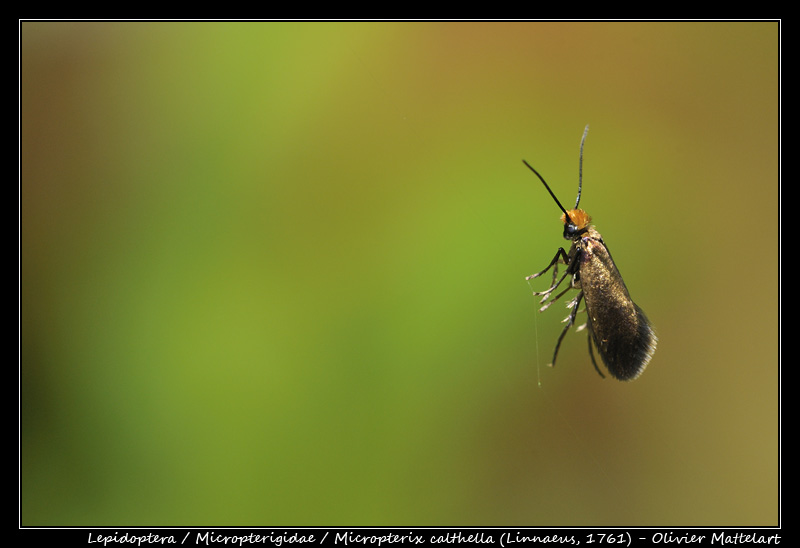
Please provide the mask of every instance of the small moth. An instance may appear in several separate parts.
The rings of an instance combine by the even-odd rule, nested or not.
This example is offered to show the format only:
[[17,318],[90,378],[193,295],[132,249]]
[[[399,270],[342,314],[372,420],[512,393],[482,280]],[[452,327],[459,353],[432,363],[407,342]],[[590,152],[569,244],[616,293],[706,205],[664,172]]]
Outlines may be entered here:
[[[634,380],[641,374],[652,357],[657,343],[657,338],[651,325],[644,313],[633,301],[602,237],[591,223],[591,217],[578,207],[581,198],[583,149],[589,127],[587,124],[581,140],[579,162],[579,186],[575,207],[569,211],[564,208],[543,178],[529,163],[522,161],[541,181],[563,213],[561,220],[564,225],[563,237],[572,242],[569,251],[559,248],[555,256],[545,269],[525,278],[529,280],[539,277],[553,268],[553,278],[550,288],[533,294],[542,297],[540,312],[545,310],[571,289],[578,289],[578,294],[566,305],[571,311],[565,320],[566,324],[557,341],[551,366],[554,366],[562,340],[569,329],[574,323],[582,299],[586,302],[587,322],[576,330],[587,328],[589,352],[593,365],[599,374],[604,377],[595,360],[593,346],[597,349],[609,373],[618,380]],[[554,292],[569,275],[568,287],[551,298]],[[558,264],[566,264],[566,272],[558,279]]]

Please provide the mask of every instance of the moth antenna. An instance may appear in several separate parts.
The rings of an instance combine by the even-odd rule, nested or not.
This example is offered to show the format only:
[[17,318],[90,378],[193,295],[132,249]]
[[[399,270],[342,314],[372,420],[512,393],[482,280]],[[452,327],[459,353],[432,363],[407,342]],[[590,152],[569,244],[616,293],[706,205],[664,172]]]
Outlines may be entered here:
[[548,185],[542,176],[529,164],[523,159],[523,163],[537,176],[544,185],[558,206],[571,222],[572,219],[567,212]]
[[579,166],[579,187],[575,207],[574,209],[578,209],[579,202],[580,202],[582,187],[582,169],[583,155],[584,143],[589,129],[589,125],[587,124],[584,131],[582,138],[580,147]]

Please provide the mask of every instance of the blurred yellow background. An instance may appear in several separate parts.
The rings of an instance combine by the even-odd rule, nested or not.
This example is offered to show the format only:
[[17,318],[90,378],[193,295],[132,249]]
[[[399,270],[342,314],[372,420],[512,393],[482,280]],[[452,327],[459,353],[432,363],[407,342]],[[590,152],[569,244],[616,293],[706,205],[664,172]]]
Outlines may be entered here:
[[[774,22],[248,23],[191,22],[21,23],[20,285],[21,524],[32,525],[777,525],[779,517],[779,31]],[[561,213],[522,159],[537,167],[564,204],[575,203],[580,136],[588,122],[582,205],[594,218],[634,298],[654,323],[661,341],[648,370],[632,384],[598,377],[588,358],[585,332],[566,336],[556,368],[546,367],[567,310],[561,302],[540,315],[533,290],[545,289],[548,279],[525,282],[563,247]]]

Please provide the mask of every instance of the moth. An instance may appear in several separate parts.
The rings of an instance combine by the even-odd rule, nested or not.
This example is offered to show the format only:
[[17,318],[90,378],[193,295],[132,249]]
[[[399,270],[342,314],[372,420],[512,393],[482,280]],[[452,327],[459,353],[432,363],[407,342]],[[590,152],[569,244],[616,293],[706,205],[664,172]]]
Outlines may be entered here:
[[[593,364],[599,374],[604,377],[595,359],[593,347],[597,350],[607,370],[614,378],[625,381],[634,380],[643,372],[655,352],[657,340],[653,327],[640,307],[634,303],[602,236],[591,223],[591,217],[583,210],[578,208],[581,199],[583,150],[589,127],[587,124],[581,140],[579,162],[579,185],[575,207],[569,211],[565,209],[544,179],[526,160],[522,161],[541,181],[562,212],[563,237],[571,242],[568,252],[561,246],[549,264],[540,272],[527,276],[526,280],[537,278],[553,269],[552,282],[548,289],[533,294],[542,297],[541,313],[570,290],[578,290],[577,295],[566,305],[570,310],[565,326],[557,341],[551,365],[554,366],[564,336],[574,324],[581,302],[585,301],[588,322],[576,330],[587,329],[589,353]],[[568,277],[568,286],[558,294],[552,295]],[[563,275],[558,277],[558,265],[567,265]]]

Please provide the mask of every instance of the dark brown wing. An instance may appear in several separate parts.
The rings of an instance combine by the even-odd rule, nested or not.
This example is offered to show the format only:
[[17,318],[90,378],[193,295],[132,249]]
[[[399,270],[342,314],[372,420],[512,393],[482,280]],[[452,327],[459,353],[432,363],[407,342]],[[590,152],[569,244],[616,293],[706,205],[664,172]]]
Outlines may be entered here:
[[581,252],[580,278],[588,316],[588,324],[595,344],[603,361],[611,375],[620,380],[632,380],[639,376],[650,360],[655,350],[657,339],[651,325],[642,310],[633,302],[608,250],[599,234],[595,230],[591,229],[580,241]]

